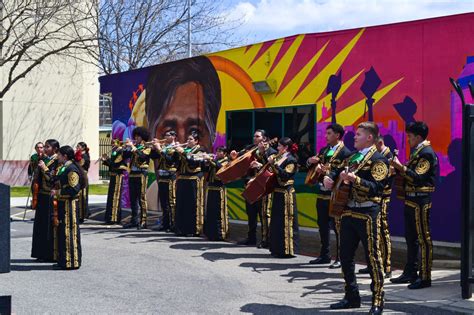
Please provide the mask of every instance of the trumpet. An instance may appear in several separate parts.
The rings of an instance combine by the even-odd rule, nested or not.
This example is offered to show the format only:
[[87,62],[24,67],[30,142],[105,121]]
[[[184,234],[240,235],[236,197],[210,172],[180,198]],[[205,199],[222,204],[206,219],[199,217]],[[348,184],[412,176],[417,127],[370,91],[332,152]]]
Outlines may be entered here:
[[192,157],[195,161],[199,161],[210,160],[215,159],[216,155],[211,153],[199,152],[195,154],[189,154],[189,157]]

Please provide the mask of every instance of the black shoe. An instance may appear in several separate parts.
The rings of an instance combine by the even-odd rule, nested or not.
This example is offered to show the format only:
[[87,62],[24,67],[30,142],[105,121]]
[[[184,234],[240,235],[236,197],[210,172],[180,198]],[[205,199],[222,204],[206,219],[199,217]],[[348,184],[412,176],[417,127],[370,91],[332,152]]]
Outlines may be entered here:
[[156,229],[154,230],[159,231],[169,231],[170,229],[169,227],[161,226],[160,226]]
[[134,228],[138,226],[138,224],[136,223],[129,222],[131,223],[124,224],[123,227],[125,229]]
[[331,269],[336,269],[341,268],[341,262],[338,260],[335,261],[335,262],[331,264],[328,268]]
[[369,314],[374,315],[379,315],[383,313],[383,306],[372,306],[369,312]]
[[361,274],[369,274],[369,268],[367,267],[365,268],[359,269],[358,273]]
[[356,308],[360,308],[360,297],[358,298],[354,298],[349,300],[345,298],[336,303],[330,305],[330,308],[333,309],[343,309]]
[[420,289],[424,288],[431,287],[431,280],[423,280],[420,278],[419,278],[414,282],[409,285],[408,284],[408,289]]
[[392,272],[386,272],[384,276],[385,279],[388,279],[392,277]]
[[137,230],[146,229],[147,229],[147,223],[142,223],[137,225]]
[[261,241],[257,247],[258,248],[269,248],[269,243],[265,241],[262,241],[262,243]]
[[319,257],[315,259],[310,261],[309,263],[312,264],[329,264],[331,261],[332,260],[328,257]]
[[83,224],[84,223],[84,219],[79,219],[79,224]]
[[247,239],[243,239],[243,240],[237,242],[238,245],[253,246],[257,245],[256,244],[256,241],[254,240]]
[[411,274],[402,273],[399,277],[390,279],[391,282],[396,284],[407,283],[412,283],[416,281],[417,277],[417,275],[415,274],[409,275]]

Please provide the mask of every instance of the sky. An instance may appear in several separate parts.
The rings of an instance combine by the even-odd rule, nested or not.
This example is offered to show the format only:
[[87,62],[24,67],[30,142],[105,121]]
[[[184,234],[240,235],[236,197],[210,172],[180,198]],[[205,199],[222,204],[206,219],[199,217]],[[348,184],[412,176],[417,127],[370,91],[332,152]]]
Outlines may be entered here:
[[227,15],[232,19],[240,21],[240,26],[236,31],[236,36],[242,38],[245,44],[253,43],[303,33],[312,33],[339,30],[367,26],[384,24],[457,14],[461,13],[474,12],[474,0],[329,0],[224,0]]

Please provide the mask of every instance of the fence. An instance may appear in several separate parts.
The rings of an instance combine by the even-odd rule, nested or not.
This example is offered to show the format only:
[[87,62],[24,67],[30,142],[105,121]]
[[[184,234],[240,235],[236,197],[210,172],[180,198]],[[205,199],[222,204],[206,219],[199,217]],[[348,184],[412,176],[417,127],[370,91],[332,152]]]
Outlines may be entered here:
[[[100,138],[99,141],[99,152],[101,157],[104,153],[105,154],[109,155],[112,147],[110,138]],[[101,163],[100,162],[99,171],[99,178],[102,180],[108,180],[110,179],[109,174],[109,168]]]

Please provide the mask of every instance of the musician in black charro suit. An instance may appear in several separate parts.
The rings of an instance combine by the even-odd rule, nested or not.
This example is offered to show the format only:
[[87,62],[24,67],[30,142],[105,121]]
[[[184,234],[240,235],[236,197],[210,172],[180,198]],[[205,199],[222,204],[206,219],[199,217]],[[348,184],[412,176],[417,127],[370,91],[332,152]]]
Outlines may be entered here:
[[297,250],[299,235],[297,206],[296,201],[296,193],[294,187],[294,177],[297,171],[297,160],[294,154],[298,151],[298,147],[289,137],[284,137],[279,140],[278,148],[278,153],[268,157],[268,162],[271,166],[271,168],[277,179],[277,184],[272,194],[271,218],[269,248],[272,256],[279,258],[293,258]]
[[[248,217],[248,237],[238,242],[239,245],[256,245],[257,216],[260,216],[262,238],[261,236],[261,243],[257,246],[260,248],[269,248],[268,236],[270,217],[269,208],[271,204],[271,195],[267,195],[260,200],[252,204],[246,203],[246,210]],[[253,145],[249,145],[239,152],[233,151],[230,154],[231,158],[234,159],[244,154],[249,150],[258,146],[258,150],[254,153],[255,159],[250,166],[248,174],[244,179],[245,184],[256,175],[258,171],[267,161],[268,156],[276,153],[276,150],[267,144],[264,144],[268,139],[266,131],[262,129],[258,129],[254,132],[253,141]]]
[[[340,218],[333,218],[329,216],[329,202],[331,195],[331,189],[326,189],[321,180],[318,184],[319,188],[316,205],[317,215],[317,220],[321,242],[320,253],[319,257],[309,262],[312,264],[327,264],[331,262],[330,249],[330,227],[335,232],[336,238],[336,258],[333,264],[328,267],[331,269],[342,267],[339,260],[339,240]],[[341,125],[334,123],[326,127],[326,136],[327,145],[320,150],[317,156],[309,158],[307,162],[308,167],[314,164],[319,163],[316,167],[328,173],[331,171],[341,167],[343,161],[350,155],[350,151],[344,144],[342,140],[345,131]]]
[[203,157],[205,154],[205,149],[199,145],[199,134],[194,130],[188,137],[186,148],[177,147],[173,155],[173,159],[179,164],[180,173],[177,177],[176,186],[176,202],[175,225],[175,233],[180,236],[199,236],[202,232],[204,220],[204,176],[202,168],[203,164]]
[[[392,164],[404,178],[405,202],[404,216],[405,220],[405,237],[407,245],[407,261],[403,273],[399,277],[390,279],[394,283],[412,283],[407,287],[410,289],[419,289],[431,286],[432,250],[433,249],[430,228],[431,195],[435,190],[435,184],[439,166],[436,154],[432,148],[429,141],[426,140],[429,130],[427,125],[423,122],[414,122],[407,125],[406,129],[408,141],[412,151],[407,165],[402,165],[397,158],[393,159]],[[418,257],[419,247],[421,247],[421,263],[418,268]]]
[[150,156],[154,160],[158,186],[158,194],[160,205],[162,212],[162,221],[161,226],[158,227],[158,231],[169,231],[174,229],[174,224],[176,204],[176,173],[178,169],[178,162],[173,157],[176,146],[177,148],[176,139],[177,133],[172,130],[168,130],[165,134],[165,143],[161,144],[159,140],[155,139],[153,141],[154,144]]
[[[381,207],[380,237],[379,240],[385,278],[391,278],[391,241],[389,229],[388,224],[388,209],[392,192],[392,186],[394,175],[391,170],[390,174],[389,179],[384,189],[382,202]],[[376,143],[377,150],[389,161],[393,160],[393,155],[389,147],[385,146],[384,140],[382,135],[379,135],[378,139]],[[369,269],[367,266],[366,268],[360,269],[358,273],[365,274],[369,274]],[[393,170],[393,167],[390,168]]]
[[341,246],[340,250],[342,269],[345,282],[345,297],[337,303],[331,305],[332,309],[360,308],[360,297],[355,272],[354,256],[360,240],[364,248],[366,259],[369,263],[369,269],[372,281],[371,285],[372,295],[372,305],[369,314],[382,314],[384,304],[383,273],[378,240],[379,236],[380,213],[383,191],[387,181],[389,173],[388,160],[378,152],[375,143],[379,133],[378,127],[372,121],[359,124],[355,137],[355,147],[358,151],[350,156],[346,161],[349,169],[341,172],[340,170],[332,171],[324,180],[324,186],[331,189],[338,174],[340,179],[350,184],[349,199],[341,216]]

